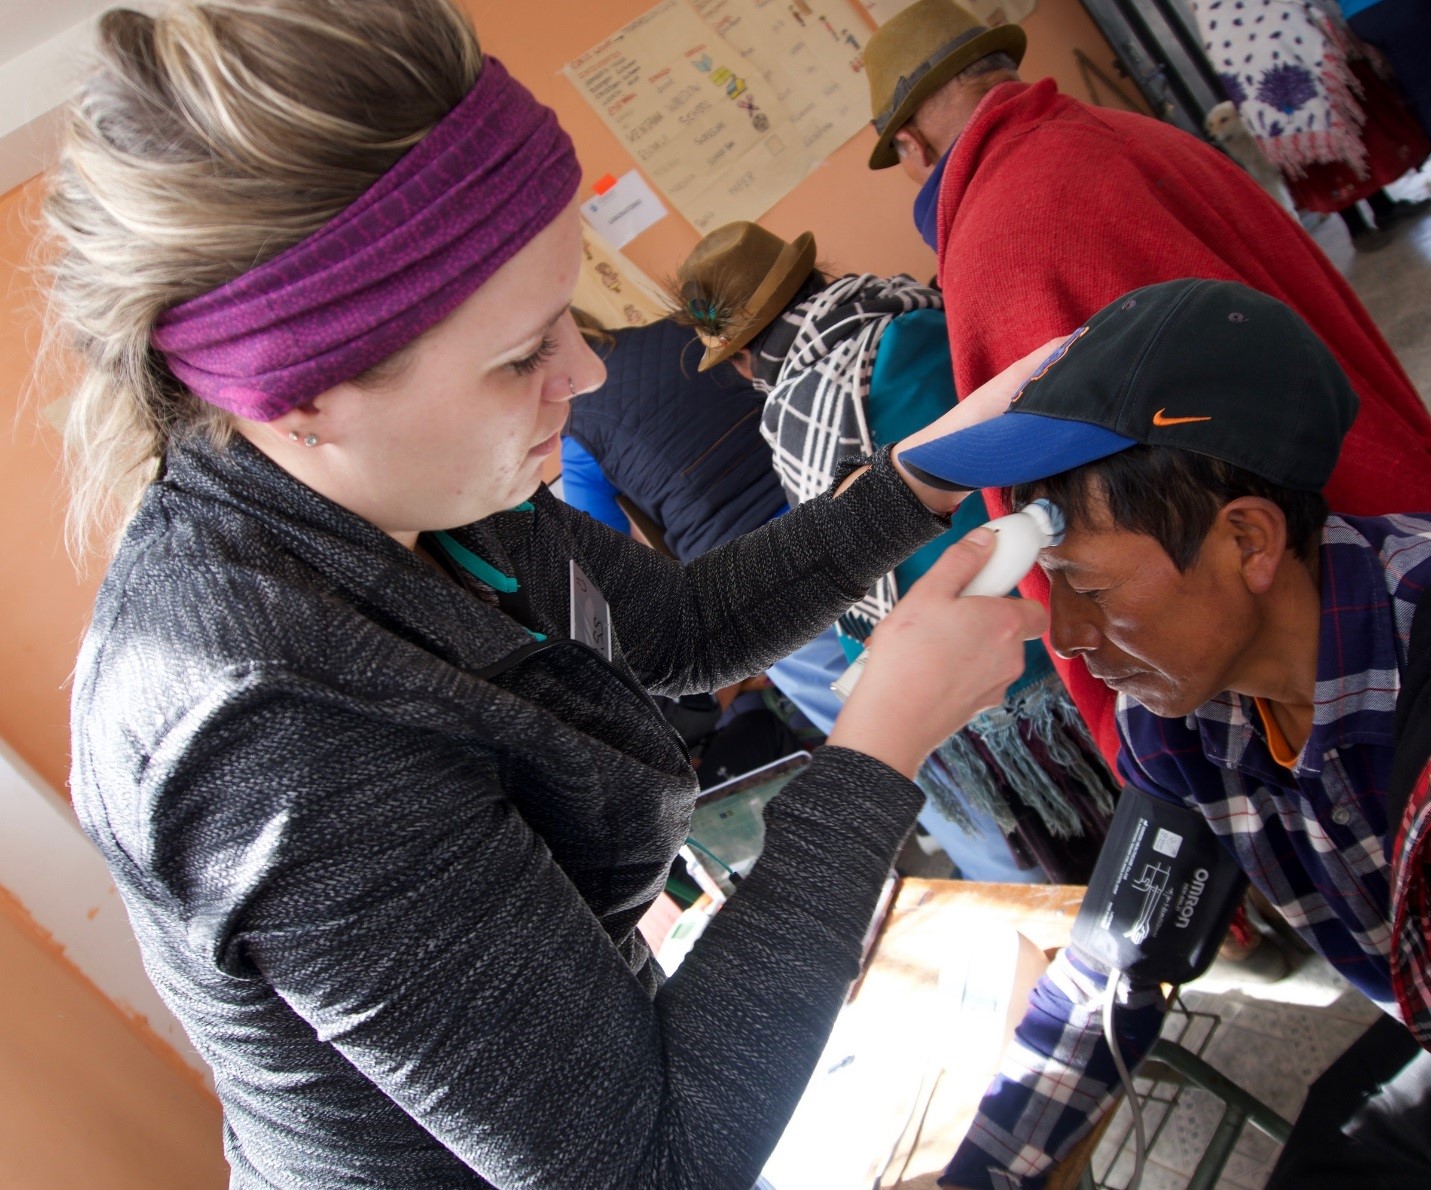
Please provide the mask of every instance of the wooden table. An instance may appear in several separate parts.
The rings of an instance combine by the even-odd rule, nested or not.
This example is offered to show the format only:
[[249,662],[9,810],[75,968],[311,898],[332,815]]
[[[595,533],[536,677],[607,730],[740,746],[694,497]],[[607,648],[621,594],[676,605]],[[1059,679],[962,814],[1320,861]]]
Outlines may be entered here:
[[[966,881],[904,878],[887,917],[868,967],[866,981],[891,975],[891,968],[930,967],[930,956],[920,954],[921,942],[941,930],[951,915],[968,915],[986,923],[1008,924],[1030,939],[1038,947],[1047,952],[1062,948],[1068,942],[1072,924],[1086,890],[1083,886],[979,883]],[[925,974],[932,979],[937,971],[937,964]]]
[[[970,937],[992,926],[1007,926],[1023,935],[1048,957],[1066,944],[1085,890],[1082,886],[1022,885],[907,879],[902,883],[847,1011],[920,1019],[936,1001],[941,966],[961,936]],[[881,1187],[930,1190],[967,1131],[989,1077],[954,1067],[931,1056],[928,1070],[909,1099],[891,1108],[908,1123],[878,1183]],[[1063,1164],[1075,1179],[1084,1161],[1073,1158]],[[1022,996],[1012,1009],[1015,1022],[1022,1016]]]

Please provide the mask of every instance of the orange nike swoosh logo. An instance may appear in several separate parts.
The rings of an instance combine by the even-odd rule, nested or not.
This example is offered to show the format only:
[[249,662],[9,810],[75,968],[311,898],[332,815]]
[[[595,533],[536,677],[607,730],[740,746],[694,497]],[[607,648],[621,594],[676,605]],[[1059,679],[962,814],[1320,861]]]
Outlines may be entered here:
[[1203,422],[1212,420],[1212,416],[1167,417],[1165,408],[1156,412],[1152,419],[1152,425],[1160,427],[1168,427],[1186,423]]

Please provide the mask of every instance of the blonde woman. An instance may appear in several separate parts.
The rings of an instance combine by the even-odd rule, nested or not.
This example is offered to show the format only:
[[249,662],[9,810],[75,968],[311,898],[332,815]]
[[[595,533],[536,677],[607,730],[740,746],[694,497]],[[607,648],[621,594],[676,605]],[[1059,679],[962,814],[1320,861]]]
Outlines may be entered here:
[[[1042,614],[1024,602],[953,598],[990,549],[977,533],[954,550],[881,626],[866,674],[825,748],[770,807],[764,857],[668,983],[635,929],[684,838],[696,784],[683,749],[645,693],[709,689],[758,670],[830,624],[871,582],[945,525],[951,497],[916,485],[883,454],[847,470],[837,490],[683,568],[558,503],[538,482],[572,398],[603,378],[567,311],[578,268],[577,161],[554,117],[480,48],[466,20],[444,0],[213,0],[152,17],[116,9],[99,23],[99,67],[80,98],[47,208],[58,246],[53,309],[82,366],[69,432],[81,534],[109,499],[128,509],[76,670],[73,713],[74,806],[111,867],[154,981],[216,1073],[234,1186],[749,1186],[791,1112],[852,978],[879,885],[922,800],[910,778],[927,752],[1009,684]],[[1007,404],[1014,371],[959,408],[964,420]]]

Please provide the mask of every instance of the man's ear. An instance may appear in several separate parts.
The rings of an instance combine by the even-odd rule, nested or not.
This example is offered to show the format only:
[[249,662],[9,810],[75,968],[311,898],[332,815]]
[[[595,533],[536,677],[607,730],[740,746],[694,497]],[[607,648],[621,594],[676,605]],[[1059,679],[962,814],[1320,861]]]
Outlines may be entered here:
[[894,133],[892,140],[892,146],[902,165],[907,169],[911,166],[921,171],[931,169],[937,164],[939,156],[914,120],[911,120]]
[[1285,513],[1273,502],[1262,497],[1244,496],[1232,500],[1219,511],[1216,523],[1226,539],[1236,545],[1242,579],[1249,591],[1260,595],[1269,590],[1290,549]]

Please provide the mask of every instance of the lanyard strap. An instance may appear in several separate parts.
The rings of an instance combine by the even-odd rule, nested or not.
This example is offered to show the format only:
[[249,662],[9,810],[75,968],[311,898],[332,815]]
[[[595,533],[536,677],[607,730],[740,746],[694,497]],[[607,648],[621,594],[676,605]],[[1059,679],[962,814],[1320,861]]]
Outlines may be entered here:
[[[521,582],[514,576],[505,574],[464,546],[445,531],[436,531],[433,536],[450,559],[468,573],[497,592],[500,605],[520,623],[523,613],[530,614],[529,602],[519,594]],[[547,636],[522,624],[523,628],[537,641],[545,641]],[[518,507],[512,511],[528,511],[531,507],[530,502]]]
[[520,584],[515,576],[506,575],[464,546],[445,531],[438,531],[434,535],[450,558],[470,574],[496,591],[512,594],[519,590]]

